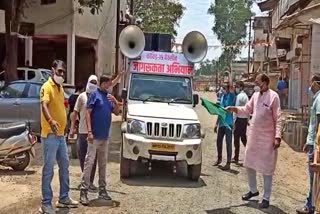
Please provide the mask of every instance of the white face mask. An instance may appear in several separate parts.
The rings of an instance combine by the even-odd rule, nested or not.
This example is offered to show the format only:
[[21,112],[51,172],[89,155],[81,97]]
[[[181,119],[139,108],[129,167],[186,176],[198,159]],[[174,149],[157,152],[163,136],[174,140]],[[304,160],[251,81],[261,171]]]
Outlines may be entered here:
[[260,87],[258,86],[254,86],[254,91],[256,92],[260,92]]
[[113,88],[111,87],[110,86],[107,90],[107,91],[110,95],[113,91]]
[[54,75],[53,78],[56,83],[62,85],[64,81],[64,78],[62,76]]
[[86,90],[87,93],[91,93],[97,89],[97,85],[94,84],[89,82],[87,85]]

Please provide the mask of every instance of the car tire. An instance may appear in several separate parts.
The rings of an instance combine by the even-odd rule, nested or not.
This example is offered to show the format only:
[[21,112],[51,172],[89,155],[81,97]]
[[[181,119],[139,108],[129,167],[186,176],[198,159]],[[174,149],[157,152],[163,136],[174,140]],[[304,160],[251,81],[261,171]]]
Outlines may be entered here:
[[120,178],[122,179],[129,178],[131,174],[131,160],[127,159],[123,157],[123,142],[122,140],[121,146],[121,150],[120,155],[121,153],[120,160]]
[[201,168],[202,164],[200,163],[201,164],[193,165],[188,165],[188,176],[190,180],[194,181],[198,181],[200,177],[201,173]]
[[70,145],[71,149],[71,158],[73,159],[77,159],[78,157],[77,147],[77,143],[74,143]]
[[23,171],[27,168],[30,163],[30,155],[28,151],[26,151],[22,153],[25,154],[25,158],[20,163],[16,165],[11,165],[11,168],[16,171]]

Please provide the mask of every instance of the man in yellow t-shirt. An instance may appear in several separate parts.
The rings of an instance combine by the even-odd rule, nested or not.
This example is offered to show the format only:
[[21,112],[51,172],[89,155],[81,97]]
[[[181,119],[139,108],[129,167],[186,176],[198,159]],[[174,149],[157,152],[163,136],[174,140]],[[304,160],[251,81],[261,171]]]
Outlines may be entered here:
[[60,193],[59,200],[56,207],[63,208],[76,208],[79,203],[73,200],[69,197],[69,163],[68,150],[64,135],[67,121],[64,103],[64,92],[62,84],[63,84],[66,71],[66,66],[64,62],[59,60],[54,60],[52,68],[52,76],[42,87],[40,91],[41,111],[41,139],[43,150],[43,159],[44,163],[42,173],[42,205],[40,209],[40,213],[50,214],[55,212],[52,206],[52,199],[53,195],[51,187],[51,183],[54,173],[54,164],[56,159],[59,167]]

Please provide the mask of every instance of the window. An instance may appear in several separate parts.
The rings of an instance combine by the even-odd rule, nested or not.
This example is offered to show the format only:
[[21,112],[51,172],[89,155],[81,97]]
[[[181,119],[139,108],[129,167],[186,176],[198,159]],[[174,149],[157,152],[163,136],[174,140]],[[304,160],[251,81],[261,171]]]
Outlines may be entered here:
[[35,71],[29,70],[28,73],[28,80],[31,80],[35,78],[36,76]]
[[43,78],[45,78],[45,80],[48,80],[51,75],[50,73],[45,71],[41,71]]
[[26,80],[25,77],[25,70],[18,70],[18,79],[21,80]]
[[40,97],[40,93],[41,85],[35,84],[30,84],[30,85],[27,97],[30,98],[38,98]]
[[45,5],[52,4],[56,3],[56,0],[41,0],[41,5]]
[[5,88],[0,93],[1,96],[7,98],[21,98],[23,96],[23,92],[25,88],[25,84],[23,83],[16,83],[9,85]]
[[169,76],[158,75],[138,74],[133,74],[132,76],[130,88],[130,93],[129,97],[133,100],[145,100],[157,102],[172,102],[177,103],[192,104],[192,89],[191,82],[189,77]]

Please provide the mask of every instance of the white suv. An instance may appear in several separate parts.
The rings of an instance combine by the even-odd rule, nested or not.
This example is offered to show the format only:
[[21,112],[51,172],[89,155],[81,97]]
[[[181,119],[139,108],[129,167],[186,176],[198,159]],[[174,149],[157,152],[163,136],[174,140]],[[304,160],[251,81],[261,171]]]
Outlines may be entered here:
[[17,68],[18,74],[18,79],[21,80],[26,80],[43,82],[47,81],[51,74],[51,70],[47,69],[39,68],[19,67]]

